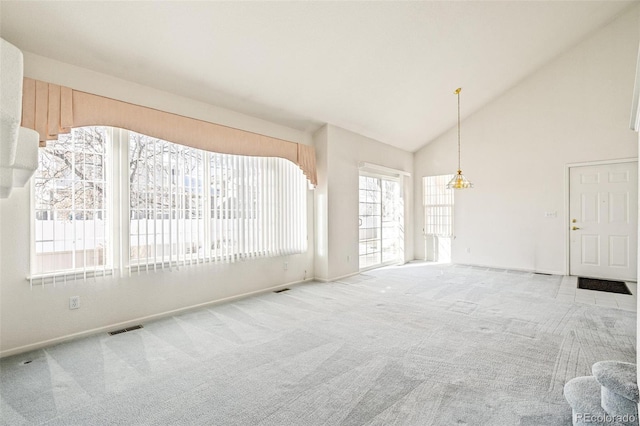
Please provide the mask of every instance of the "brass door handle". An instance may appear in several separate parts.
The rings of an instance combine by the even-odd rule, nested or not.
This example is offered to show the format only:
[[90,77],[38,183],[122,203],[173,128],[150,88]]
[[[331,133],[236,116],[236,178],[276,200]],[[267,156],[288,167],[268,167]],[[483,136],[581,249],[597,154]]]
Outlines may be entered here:
[[576,231],[574,230],[577,230],[581,229],[581,228],[574,226],[573,225],[572,230]]

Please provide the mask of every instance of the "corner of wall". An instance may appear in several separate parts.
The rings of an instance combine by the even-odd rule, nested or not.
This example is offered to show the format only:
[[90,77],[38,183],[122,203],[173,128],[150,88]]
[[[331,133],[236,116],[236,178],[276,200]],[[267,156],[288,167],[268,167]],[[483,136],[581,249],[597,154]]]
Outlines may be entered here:
[[316,151],[316,163],[318,174],[318,183],[314,191],[314,238],[315,244],[314,265],[315,277],[321,280],[325,280],[329,279],[328,266],[329,268],[328,251],[328,185],[328,125],[325,125],[312,134],[314,144]]

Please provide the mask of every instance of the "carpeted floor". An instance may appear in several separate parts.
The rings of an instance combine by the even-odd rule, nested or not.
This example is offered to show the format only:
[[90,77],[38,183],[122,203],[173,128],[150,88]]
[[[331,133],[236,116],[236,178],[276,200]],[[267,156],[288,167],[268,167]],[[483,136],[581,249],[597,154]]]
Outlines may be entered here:
[[571,412],[562,395],[563,384],[574,376],[589,375],[592,363],[603,360],[635,361],[636,312],[555,300],[562,278],[509,271],[474,269],[466,266],[414,264],[368,272],[339,282],[303,284],[281,293],[270,293],[145,324],[143,329],[112,336],[103,334],[0,360],[0,413],[2,425],[42,424],[53,425],[264,425],[571,425]]

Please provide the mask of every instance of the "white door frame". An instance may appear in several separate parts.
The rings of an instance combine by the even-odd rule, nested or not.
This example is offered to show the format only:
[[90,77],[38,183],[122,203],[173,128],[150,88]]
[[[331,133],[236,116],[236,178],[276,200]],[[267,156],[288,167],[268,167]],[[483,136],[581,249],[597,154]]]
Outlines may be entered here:
[[563,217],[565,229],[565,270],[564,275],[570,275],[571,270],[570,269],[570,216],[570,169],[577,167],[603,165],[609,165],[613,164],[639,162],[636,156],[635,158],[628,158],[596,161],[575,163],[569,163],[565,165],[565,202],[564,217]]

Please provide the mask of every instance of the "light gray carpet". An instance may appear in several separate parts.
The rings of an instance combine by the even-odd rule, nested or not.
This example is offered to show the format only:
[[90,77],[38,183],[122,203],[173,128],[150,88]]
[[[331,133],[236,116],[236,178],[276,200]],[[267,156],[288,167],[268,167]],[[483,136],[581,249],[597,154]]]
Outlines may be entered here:
[[562,394],[563,383],[576,376],[590,375],[592,363],[606,359],[635,362],[636,313],[622,310],[554,300],[561,277],[447,265],[411,264],[373,271],[338,282],[304,284],[282,293],[270,293],[145,324],[143,329],[114,336],[103,334],[0,360],[0,407],[2,424],[101,425],[571,425],[571,411]]

